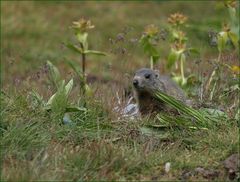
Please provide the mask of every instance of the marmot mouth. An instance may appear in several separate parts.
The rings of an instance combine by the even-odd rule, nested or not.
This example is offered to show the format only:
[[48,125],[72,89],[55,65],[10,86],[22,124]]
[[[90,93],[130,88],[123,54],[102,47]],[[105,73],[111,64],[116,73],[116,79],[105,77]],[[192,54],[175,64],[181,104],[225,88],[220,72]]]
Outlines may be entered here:
[[139,90],[144,90],[144,86],[134,85],[133,86],[135,89],[141,91]]

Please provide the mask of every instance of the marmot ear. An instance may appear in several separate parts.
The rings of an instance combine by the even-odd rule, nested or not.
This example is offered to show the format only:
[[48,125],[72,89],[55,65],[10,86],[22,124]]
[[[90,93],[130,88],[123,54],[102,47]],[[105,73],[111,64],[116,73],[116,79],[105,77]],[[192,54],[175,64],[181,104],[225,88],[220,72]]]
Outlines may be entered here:
[[157,76],[158,78],[160,74],[159,70],[154,70],[156,78]]

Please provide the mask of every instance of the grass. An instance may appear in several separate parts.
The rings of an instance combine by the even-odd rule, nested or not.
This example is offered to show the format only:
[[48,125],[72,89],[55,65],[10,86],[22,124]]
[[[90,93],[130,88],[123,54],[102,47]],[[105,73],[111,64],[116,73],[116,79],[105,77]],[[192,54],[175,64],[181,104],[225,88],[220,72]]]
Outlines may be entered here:
[[[139,38],[145,26],[153,23],[162,28],[167,28],[166,20],[169,14],[180,11],[189,17],[189,26],[186,30],[191,46],[200,49],[200,57],[187,57],[187,65],[186,74],[196,73],[204,84],[211,73],[214,66],[207,61],[217,59],[217,48],[209,46],[208,31],[212,29],[218,31],[227,14],[216,2],[167,1],[137,2],[96,2],[92,1],[84,2],[17,2],[3,1],[1,5],[1,51],[2,69],[1,116],[1,150],[2,156],[1,181],[28,181],[43,180],[56,181],[71,180],[78,181],[82,180],[97,181],[104,180],[113,181],[118,180],[167,181],[185,180],[183,173],[194,171],[198,166],[219,171],[217,176],[213,177],[196,174],[187,179],[191,181],[198,181],[209,180],[224,181],[228,180],[228,176],[224,169],[222,162],[230,155],[239,152],[239,123],[236,113],[238,109],[238,92],[230,89],[236,79],[230,71],[221,67],[220,71],[222,79],[217,88],[212,101],[208,101],[209,91],[204,92],[203,98],[197,97],[200,85],[196,83],[186,91],[201,104],[213,109],[224,110],[228,117],[218,119],[217,124],[213,127],[203,124],[203,129],[193,129],[180,123],[176,126],[155,119],[143,118],[130,119],[121,117],[113,108],[121,101],[121,106],[126,100],[126,94],[131,88],[131,79],[134,71],[139,68],[148,66],[148,60],[141,47],[129,40]],[[73,105],[78,105],[83,99],[79,92],[78,80],[65,61],[80,61],[80,57],[62,46],[62,43],[73,41],[72,31],[67,27],[82,16],[90,18],[96,27],[90,34],[89,44],[91,49],[107,52],[110,56],[104,57],[89,57],[87,61],[87,72],[96,79],[91,82],[90,86],[94,91],[94,95],[87,100],[87,112],[70,113],[72,124],[64,125],[54,113],[45,110],[32,99],[31,91],[35,89],[46,101],[55,92],[54,88],[48,80],[48,75],[44,65],[48,59],[59,68],[62,76],[67,82],[74,77],[74,84],[69,100]],[[184,114],[183,121],[190,116],[201,122],[206,119],[202,111],[183,107],[160,93],[159,97],[178,109],[182,110]],[[170,73],[165,68],[167,56],[169,52],[169,42],[161,40],[159,46],[161,57],[156,67],[164,74]],[[240,55],[235,51],[225,51],[223,55],[222,61],[231,65],[236,65]],[[117,41],[117,35],[127,29],[131,30],[126,36],[124,41]],[[162,115],[163,119],[177,121],[177,117]],[[167,174],[164,168],[168,161],[171,165],[170,170]],[[199,59],[203,60],[198,64],[194,63]],[[115,43],[108,40],[112,39]]]
[[[220,121],[219,126],[208,130],[196,130],[192,131],[185,128],[175,128],[164,130],[155,127],[155,133],[151,129],[149,134],[142,129],[149,126],[149,121],[120,120],[114,121],[107,117],[107,113],[101,107],[97,108],[96,105],[89,108],[89,112],[84,120],[81,120],[82,116],[76,114],[71,117],[75,125],[59,125],[58,121],[52,119],[49,114],[35,108],[30,108],[29,101],[25,96],[11,95],[11,98],[4,97],[1,103],[7,107],[0,113],[4,121],[2,124],[2,136],[1,143],[2,153],[4,157],[2,165],[2,180],[68,180],[72,179],[77,180],[150,180],[154,179],[161,180],[174,180],[179,179],[184,171],[190,171],[199,166],[207,168],[221,170],[221,175],[216,179],[224,181],[227,177],[222,170],[222,166],[221,162],[230,154],[238,152],[238,143],[239,129],[236,122],[230,120]],[[164,165],[168,162],[172,163],[170,173],[164,173]]]

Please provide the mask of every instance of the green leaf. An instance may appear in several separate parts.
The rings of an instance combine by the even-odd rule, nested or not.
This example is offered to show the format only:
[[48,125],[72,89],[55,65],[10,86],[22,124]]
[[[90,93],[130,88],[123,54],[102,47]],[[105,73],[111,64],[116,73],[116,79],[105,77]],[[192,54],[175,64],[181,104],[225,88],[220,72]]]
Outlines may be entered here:
[[91,50],[88,50],[84,51],[84,54],[97,55],[103,56],[107,56],[107,54],[103,52],[99,51]]
[[157,50],[152,44],[150,40],[151,38],[148,36],[142,36],[142,38],[140,40],[140,44],[143,46],[144,52],[145,53],[150,57],[152,57],[153,63],[155,64],[160,57],[160,56]]
[[180,55],[176,50],[172,49],[171,50],[171,51],[168,57],[168,59],[167,68],[171,68],[174,63],[178,60]]
[[80,79],[82,81],[84,81],[84,78],[80,67],[79,64],[75,63],[77,62],[69,61],[65,61],[74,71]]
[[84,86],[86,93],[86,95],[89,97],[93,96],[93,91],[89,86],[89,85],[85,83],[85,88]]
[[65,112],[65,110],[68,104],[67,105],[68,99],[66,94],[65,85],[65,81],[62,81],[62,83],[52,100],[51,105],[51,109],[56,116],[60,118],[62,118]]
[[188,48],[187,51],[191,52],[189,53],[198,54],[199,56],[200,53],[197,49],[193,48]]
[[228,39],[228,35],[227,32],[220,32],[218,35],[218,39],[217,43],[219,52],[221,52],[225,49],[225,45],[226,45]]
[[205,108],[201,108],[200,111],[205,112],[213,117],[220,118],[228,119],[226,118],[228,118],[227,114],[222,111],[217,109]]
[[73,86],[73,79],[71,79],[67,84],[65,87],[66,96],[68,96]]
[[235,118],[238,122],[239,124],[240,120],[240,110],[239,107],[235,115],[234,120]]
[[238,37],[235,33],[231,32],[228,32],[229,39],[230,39],[236,49],[238,46]]
[[176,75],[171,78],[179,85],[181,85],[182,81],[182,77],[180,76],[178,76]]
[[33,98],[37,101],[39,105],[45,105],[45,102],[42,96],[38,95],[40,94],[38,93],[37,92],[33,90],[31,93],[30,93]]
[[199,121],[199,125],[204,124],[206,121],[206,119],[201,113],[194,109],[189,107],[185,104],[182,102],[177,100],[173,97],[166,94],[162,92],[158,91],[156,94],[156,98],[164,102],[173,108],[176,109],[187,116],[190,117],[194,118],[198,123]]
[[51,105],[53,101],[55,96],[56,96],[56,93],[52,95],[48,101],[46,105]]
[[88,45],[87,41],[88,33],[86,32],[78,32],[76,35],[78,40],[83,46],[84,50],[87,50],[88,49]]
[[73,112],[86,111],[87,109],[83,107],[72,106],[68,106],[68,108],[67,106],[65,112]]
[[61,78],[60,77],[60,73],[58,69],[49,61],[47,61],[47,64],[49,68],[50,77],[50,81],[51,81],[55,88],[58,88],[59,87]]
[[170,133],[168,132],[157,130],[153,129],[155,128],[144,127],[144,126],[140,128],[140,130],[142,134],[147,136],[156,137],[160,139],[168,139],[170,137]]
[[82,52],[83,52],[81,48],[77,46],[70,43],[65,44],[66,47],[75,52],[82,54]]

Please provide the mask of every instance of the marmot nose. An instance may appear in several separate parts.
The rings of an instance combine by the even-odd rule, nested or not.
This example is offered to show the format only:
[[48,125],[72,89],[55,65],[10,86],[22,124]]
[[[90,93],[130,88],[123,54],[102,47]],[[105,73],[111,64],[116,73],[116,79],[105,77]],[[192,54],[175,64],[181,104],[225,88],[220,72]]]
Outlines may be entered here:
[[138,86],[138,82],[139,84],[138,80],[134,79],[136,80],[133,80],[133,84],[134,86]]

